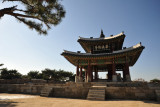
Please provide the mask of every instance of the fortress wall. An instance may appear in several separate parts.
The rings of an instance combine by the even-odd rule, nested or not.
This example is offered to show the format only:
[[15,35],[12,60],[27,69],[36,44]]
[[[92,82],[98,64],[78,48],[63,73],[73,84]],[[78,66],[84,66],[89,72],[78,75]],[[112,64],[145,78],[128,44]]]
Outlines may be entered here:
[[[32,83],[42,84],[51,83],[55,83],[55,81],[51,80],[47,80],[49,81],[42,79],[0,79],[0,84],[19,84]],[[62,82],[60,83],[64,83],[66,82]]]
[[0,84],[0,93],[16,93],[29,94],[40,95],[40,93],[42,89],[44,86],[45,85],[40,85],[26,84]]
[[[14,93],[31,94],[40,95],[41,91],[44,87],[53,87],[53,90],[51,94],[51,97],[56,97],[71,98],[75,98],[86,99],[89,90],[94,83],[80,83],[68,82],[65,84],[26,84],[0,84],[0,93]],[[105,84],[109,86],[105,88],[106,94],[106,100],[109,99],[118,99],[137,100],[155,100],[156,98],[155,89],[157,89],[157,87],[160,89],[160,86],[158,86],[154,87],[154,85],[148,85],[145,83],[146,85],[138,83],[137,82],[137,86],[135,82],[134,85],[132,82],[129,86],[125,85],[130,83],[108,83]]]
[[91,83],[85,83],[81,82],[83,83],[79,83],[67,82],[65,87],[54,87],[52,96],[54,97],[58,97],[73,98],[77,98],[86,99],[86,98],[88,94],[89,88],[91,87]]
[[154,100],[156,99],[155,90],[147,88],[147,89],[144,87],[107,87],[106,90],[106,99],[124,99],[139,100]]

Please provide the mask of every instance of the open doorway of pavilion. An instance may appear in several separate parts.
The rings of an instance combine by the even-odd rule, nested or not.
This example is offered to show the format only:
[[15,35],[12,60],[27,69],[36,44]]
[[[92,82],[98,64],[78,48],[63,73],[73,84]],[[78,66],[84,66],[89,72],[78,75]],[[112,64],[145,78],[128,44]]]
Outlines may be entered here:
[[[93,74],[92,73],[93,77],[93,82],[110,82],[113,80],[110,80],[108,73],[108,71],[104,72],[105,71],[101,72],[98,72],[98,79],[96,80],[95,76],[95,72],[92,72]],[[123,80],[123,71],[116,71],[117,77],[117,82],[122,82]]]

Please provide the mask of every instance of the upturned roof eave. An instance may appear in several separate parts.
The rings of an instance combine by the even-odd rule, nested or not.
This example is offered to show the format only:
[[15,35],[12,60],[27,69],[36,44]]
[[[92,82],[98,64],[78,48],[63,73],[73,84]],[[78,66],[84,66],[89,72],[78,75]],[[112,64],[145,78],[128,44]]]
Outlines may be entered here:
[[100,38],[88,38],[80,37],[79,35],[79,39],[76,41],[81,42],[86,42],[84,41],[91,42],[102,42],[109,41],[119,38],[124,37],[125,39],[125,34],[123,33],[121,33],[110,37]]
[[[69,62],[76,66],[76,64],[73,60],[72,62],[73,59],[79,60],[83,59],[87,59],[89,60],[94,58],[95,59],[108,58],[106,57],[111,58],[126,56],[130,56],[130,55],[132,56],[133,54],[134,58],[135,59],[132,59],[129,65],[129,66],[133,66],[137,61],[142,52],[145,47],[143,46],[140,45],[142,44],[138,44],[132,47],[117,51],[115,51],[112,53],[107,53],[109,54],[105,53],[98,54],[82,53],[77,53],[65,50],[64,51],[61,55],[65,57]],[[137,52],[135,53],[131,54],[133,53],[131,52]]]
[[122,50],[114,51],[111,53],[101,53],[97,54],[85,53],[78,53],[65,50],[64,51],[61,55],[65,56],[66,55],[77,56],[81,57],[80,56],[86,57],[90,57],[103,56],[110,56],[124,53],[133,51],[141,48],[144,49],[145,47],[139,44],[136,45]]
[[99,38],[88,38],[78,37],[80,38],[76,41],[79,42],[82,47],[85,51],[86,52],[90,52],[90,50],[87,46],[89,45],[87,44],[91,44],[104,43],[108,43],[114,41],[120,41],[118,40],[122,41],[118,43],[121,43],[119,44],[121,47],[122,48],[125,37],[125,34],[124,33],[120,33],[120,34],[115,35],[111,37]]

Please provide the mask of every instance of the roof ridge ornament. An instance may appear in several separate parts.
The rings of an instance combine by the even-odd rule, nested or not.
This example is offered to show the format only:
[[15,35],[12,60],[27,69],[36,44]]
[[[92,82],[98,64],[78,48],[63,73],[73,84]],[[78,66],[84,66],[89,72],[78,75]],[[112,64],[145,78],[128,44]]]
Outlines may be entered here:
[[101,34],[103,34],[103,30],[101,28]]
[[101,33],[100,38],[105,38],[105,34],[104,36],[103,31],[101,28]]

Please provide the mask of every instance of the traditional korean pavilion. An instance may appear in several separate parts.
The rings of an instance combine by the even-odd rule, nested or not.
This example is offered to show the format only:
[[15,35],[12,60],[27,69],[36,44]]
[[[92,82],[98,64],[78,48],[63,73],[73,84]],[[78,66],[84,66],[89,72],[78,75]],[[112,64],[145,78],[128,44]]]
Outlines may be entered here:
[[[138,59],[141,54],[141,53],[145,47],[141,45],[141,43],[138,44],[129,48],[123,47],[123,43],[125,38],[125,35],[123,31],[122,33],[112,36],[114,35],[110,35],[110,37],[105,37],[105,34],[104,36],[103,31],[102,30],[99,38],[92,38],[94,37],[87,38],[79,37],[78,41],[86,53],[81,53],[80,51],[74,52],[64,50],[64,52],[60,55],[62,55],[71,63],[76,66],[76,73],[75,82],[82,82],[84,81],[82,78],[82,72],[85,72],[85,78],[85,82],[97,82],[101,80],[100,78],[99,80],[98,73],[101,72],[107,72],[106,75],[107,73],[106,79],[103,81],[115,81],[113,82],[120,81],[131,81],[129,67],[134,65]],[[116,71],[122,71],[123,77],[121,77],[120,73],[116,73]]]

